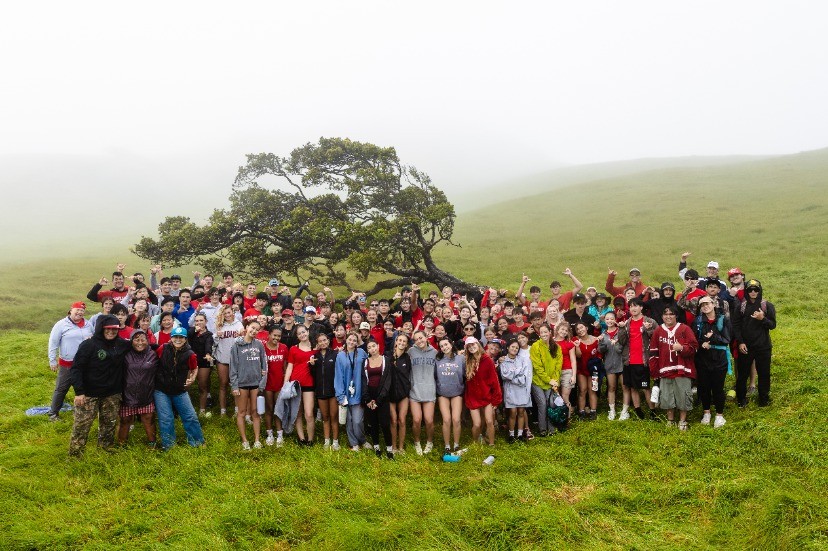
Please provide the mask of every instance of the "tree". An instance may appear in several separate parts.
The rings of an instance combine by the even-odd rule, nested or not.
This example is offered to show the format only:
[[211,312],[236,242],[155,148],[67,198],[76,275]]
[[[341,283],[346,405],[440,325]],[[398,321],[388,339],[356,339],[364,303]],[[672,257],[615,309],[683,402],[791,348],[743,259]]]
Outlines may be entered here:
[[[416,282],[429,282],[441,287],[448,285],[459,292],[471,292],[477,288],[437,266],[432,255],[436,246],[441,244],[457,245],[451,241],[455,217],[454,207],[426,174],[413,167],[402,165],[393,147],[384,147],[338,138],[321,138],[317,144],[307,143],[284,158],[268,153],[247,155],[247,164],[240,167],[232,191],[229,210],[215,210],[205,225],[199,226],[186,217],[169,217],[159,225],[158,240],[143,236],[132,251],[140,257],[173,266],[195,263],[218,274],[225,269],[257,279],[289,274],[299,281],[310,279],[326,285],[340,285],[353,289],[351,272],[361,282],[373,274],[382,277],[366,295]],[[262,186],[258,180],[274,178],[274,190]]]

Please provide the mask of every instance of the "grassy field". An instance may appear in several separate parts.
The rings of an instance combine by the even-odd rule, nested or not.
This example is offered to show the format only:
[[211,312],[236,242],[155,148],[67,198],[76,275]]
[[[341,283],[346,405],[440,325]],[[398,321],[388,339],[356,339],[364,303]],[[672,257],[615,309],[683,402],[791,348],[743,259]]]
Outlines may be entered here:
[[828,322],[821,290],[827,287],[825,225],[828,220],[828,155],[825,151],[719,166],[656,170],[595,181],[466,213],[458,221],[455,237],[464,247],[441,251],[443,263],[467,279],[514,289],[524,271],[544,289],[568,265],[585,283],[602,287],[608,265],[623,273],[633,265],[642,269],[645,282],[677,281],[675,265],[682,250],[692,250],[691,265],[700,267],[713,257],[725,267],[737,265],[764,282],[766,298],[777,305],[779,328],[774,332],[773,407],[726,410],[727,426],[716,431],[698,426],[699,411],[693,412],[691,430],[684,435],[654,422],[577,422],[566,434],[509,447],[499,438],[492,467],[480,464],[489,451],[474,445],[457,465],[409,454],[392,463],[365,453],[308,451],[289,443],[284,448],[242,453],[234,424],[214,418],[204,423],[208,448],[194,451],[183,446],[163,455],[144,450],[139,427],[127,448],[109,456],[90,445],[83,461],[66,461],[70,422],[54,424],[22,414],[27,407],[48,402],[54,382],[45,354],[48,327],[117,260],[140,266],[122,248],[108,245],[89,257],[7,260],[0,268],[0,450],[0,548],[172,548],[479,548],[672,549],[727,547],[739,549],[828,549],[828,450],[826,369]]

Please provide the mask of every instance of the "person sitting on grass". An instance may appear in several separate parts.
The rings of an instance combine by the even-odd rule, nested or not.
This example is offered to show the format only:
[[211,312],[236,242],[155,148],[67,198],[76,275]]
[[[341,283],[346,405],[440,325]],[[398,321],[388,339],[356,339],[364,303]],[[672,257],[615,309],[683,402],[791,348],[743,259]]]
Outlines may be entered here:
[[681,431],[687,431],[687,412],[693,408],[692,382],[696,377],[694,358],[699,345],[690,327],[677,321],[678,309],[669,305],[662,313],[665,322],[654,330],[649,343],[649,368],[651,377],[660,379],[659,407],[667,412],[668,425],[675,426],[675,409],[680,413],[678,426]]

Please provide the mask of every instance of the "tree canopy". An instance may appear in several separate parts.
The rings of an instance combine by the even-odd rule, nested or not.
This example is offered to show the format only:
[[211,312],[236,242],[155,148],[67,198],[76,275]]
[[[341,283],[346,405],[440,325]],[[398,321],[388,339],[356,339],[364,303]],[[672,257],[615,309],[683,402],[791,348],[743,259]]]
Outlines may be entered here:
[[340,285],[353,289],[373,275],[380,278],[367,295],[415,282],[431,282],[440,287],[448,285],[460,292],[470,292],[474,286],[437,267],[432,254],[438,244],[452,244],[455,215],[454,207],[425,173],[401,163],[393,147],[382,147],[341,138],[321,138],[317,144],[309,143],[292,151],[289,157],[280,157],[271,153],[249,154],[245,165],[240,167],[231,192],[229,209],[216,209],[203,227],[182,216],[168,217],[158,226],[158,240],[143,236],[132,251],[142,258],[172,266],[197,263],[213,274],[228,270],[257,279],[296,277],[297,281],[311,280],[327,285]]

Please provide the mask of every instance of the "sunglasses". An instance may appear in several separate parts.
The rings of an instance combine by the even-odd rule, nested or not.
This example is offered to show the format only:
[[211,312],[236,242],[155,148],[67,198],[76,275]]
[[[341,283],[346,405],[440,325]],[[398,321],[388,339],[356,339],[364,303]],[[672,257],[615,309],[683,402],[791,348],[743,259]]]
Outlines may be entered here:
[[370,306],[373,307],[379,306],[379,304],[377,303],[370,303]]
[[473,327],[464,327],[464,331],[473,331],[476,329]]

